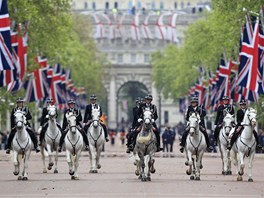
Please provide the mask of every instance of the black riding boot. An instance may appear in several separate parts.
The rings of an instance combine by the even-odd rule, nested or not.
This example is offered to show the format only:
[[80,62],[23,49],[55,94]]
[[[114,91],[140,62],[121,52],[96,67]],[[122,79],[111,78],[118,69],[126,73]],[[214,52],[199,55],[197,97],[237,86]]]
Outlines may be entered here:
[[256,144],[258,149],[261,149],[262,147],[259,143],[258,135],[256,131],[254,130],[253,129],[254,138],[255,136]]
[[40,133],[39,139],[40,143],[40,146],[42,144],[45,136],[45,132],[46,132],[48,127],[48,123],[44,124]]
[[64,140],[67,133],[67,131],[64,131],[62,134],[59,142],[59,146],[58,151],[61,152],[63,143],[64,143]]
[[230,146],[227,147],[228,150],[230,150],[237,139],[241,132],[242,131],[239,131],[237,132],[236,128],[233,134],[230,142]]
[[127,135],[127,145],[126,143],[127,148],[126,153],[131,153],[129,152],[133,150],[132,147],[133,132],[134,132],[132,128],[129,133]]
[[16,131],[16,129],[12,129],[9,135],[7,142],[6,150],[6,154],[10,154],[10,152],[12,141],[15,135]]
[[108,131],[106,127],[107,126],[101,123],[102,126],[104,130],[105,140],[107,143],[109,141],[108,136]]
[[215,129],[214,134],[214,138],[217,146],[217,143],[220,131],[221,128],[217,126]]
[[39,148],[38,145],[38,141],[36,136],[35,135],[34,131],[29,127],[26,128],[26,129],[34,145],[34,147],[37,153],[41,150]]
[[205,128],[201,127],[199,128],[203,128],[201,131],[204,135],[207,146],[207,149],[210,151],[214,150],[213,149],[211,145],[210,147],[210,142],[209,137],[207,133]]
[[82,135],[84,143],[85,143],[85,149],[88,150],[89,150],[89,144],[87,136],[84,130],[85,129],[81,129],[80,131]]
[[189,130],[185,130],[182,136],[180,146],[181,146],[180,151],[182,153],[183,153],[186,142],[187,137],[189,132]]
[[155,152],[158,152],[162,150],[163,150],[160,146],[160,135],[158,130],[157,127],[154,131],[155,136],[156,134],[157,146],[157,151]]

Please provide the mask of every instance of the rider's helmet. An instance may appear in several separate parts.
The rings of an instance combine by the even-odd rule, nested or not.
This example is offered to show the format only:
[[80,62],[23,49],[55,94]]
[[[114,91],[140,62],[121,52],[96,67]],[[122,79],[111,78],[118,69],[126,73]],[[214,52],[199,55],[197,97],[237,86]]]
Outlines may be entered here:
[[198,103],[198,96],[197,95],[193,95],[191,98],[191,103],[196,103],[194,102]]
[[145,96],[145,100],[151,100],[151,102],[153,98],[151,94],[149,94]]
[[139,97],[137,97],[135,101],[137,103],[135,104],[140,104],[141,102],[141,98]]
[[68,102],[68,104],[75,104],[75,101],[72,99],[71,98]]
[[223,95],[222,100],[229,100],[229,97],[228,96],[224,96]]
[[23,98],[19,97],[18,97],[16,101],[18,103],[23,103],[24,102]]
[[52,98],[48,98],[47,100],[47,104],[53,104],[53,99]]
[[96,100],[97,98],[95,94],[93,94],[90,96],[90,100]]
[[245,99],[241,99],[239,104],[242,105],[246,105],[247,103]]

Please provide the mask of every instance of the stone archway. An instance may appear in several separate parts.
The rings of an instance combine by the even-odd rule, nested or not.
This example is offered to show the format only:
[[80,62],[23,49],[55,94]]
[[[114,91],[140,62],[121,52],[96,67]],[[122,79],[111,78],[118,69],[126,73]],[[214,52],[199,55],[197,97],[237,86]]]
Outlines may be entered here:
[[152,93],[154,100],[158,98],[156,92],[156,90],[152,82],[152,78],[151,75],[152,69],[151,65],[145,65],[113,65],[108,69],[107,74],[109,75],[103,79],[104,81],[104,85],[107,91],[108,95],[107,102],[108,110],[107,115],[108,113],[108,127],[112,129],[116,129],[117,128],[118,116],[117,112],[118,92],[121,88],[125,84],[129,82],[137,82],[144,85],[149,93]]
[[136,81],[129,81],[125,83],[124,83],[117,92],[117,128],[120,129],[126,129],[126,128],[131,126],[133,118],[133,112],[132,110],[135,105],[135,99],[139,97],[144,98],[147,93],[148,95],[149,91],[145,85]]

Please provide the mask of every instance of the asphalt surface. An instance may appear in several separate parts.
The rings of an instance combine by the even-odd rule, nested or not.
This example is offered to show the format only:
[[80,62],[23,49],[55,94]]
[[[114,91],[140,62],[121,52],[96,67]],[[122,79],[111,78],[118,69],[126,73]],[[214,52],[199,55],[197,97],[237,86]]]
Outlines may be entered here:
[[233,167],[233,175],[229,176],[225,176],[221,175],[221,162],[219,154],[206,153],[203,160],[204,167],[201,171],[201,181],[191,181],[185,172],[187,168],[184,164],[185,160],[184,154],[179,153],[177,148],[174,153],[157,153],[155,165],[156,173],[151,176],[152,181],[148,182],[141,182],[134,173],[135,168],[129,155],[125,153],[125,147],[120,145],[112,146],[108,144],[105,151],[102,155],[101,162],[102,167],[97,174],[93,174],[89,173],[90,164],[87,152],[83,152],[80,159],[79,174],[80,180],[72,180],[68,172],[68,167],[64,151],[60,155],[58,166],[59,174],[54,174],[52,170],[45,174],[42,173],[42,165],[41,156],[33,151],[30,158],[28,173],[28,181],[19,181],[13,174],[14,167],[10,157],[13,155],[6,155],[4,151],[0,151],[0,184],[1,188],[0,197],[102,197],[197,197],[247,197],[251,198],[258,197],[264,197],[264,173],[263,169],[264,159],[264,154],[257,154],[253,164],[253,176],[254,182],[247,182],[247,165],[245,171],[244,180],[241,182],[236,181],[235,169]]

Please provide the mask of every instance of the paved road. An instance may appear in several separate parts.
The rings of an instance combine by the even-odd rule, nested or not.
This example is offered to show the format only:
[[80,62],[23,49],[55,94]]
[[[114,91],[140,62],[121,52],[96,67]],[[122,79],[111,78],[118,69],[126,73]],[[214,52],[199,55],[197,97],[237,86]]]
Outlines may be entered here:
[[204,167],[201,173],[201,181],[190,181],[188,176],[185,173],[186,168],[184,164],[185,160],[184,155],[177,152],[164,157],[162,153],[157,154],[156,159],[156,166],[157,172],[152,176],[152,182],[140,182],[134,174],[135,169],[128,156],[123,152],[125,147],[115,146],[116,147],[107,146],[101,161],[102,168],[98,174],[89,174],[89,163],[87,154],[83,155],[80,160],[80,170],[79,172],[80,180],[76,181],[71,181],[68,173],[68,169],[65,157],[62,155],[59,160],[59,174],[54,174],[50,172],[46,174],[42,174],[42,164],[40,155],[33,152],[29,164],[29,181],[17,181],[13,173],[13,167],[10,155],[5,155],[3,151],[0,151],[0,182],[1,190],[0,197],[101,197],[197,197],[251,197],[264,197],[264,173],[263,169],[264,159],[264,155],[257,155],[254,162],[253,175],[254,183],[248,183],[246,175],[243,182],[236,182],[236,175],[228,176],[223,176],[220,174],[221,170],[221,165],[219,155],[206,153],[203,161]]

